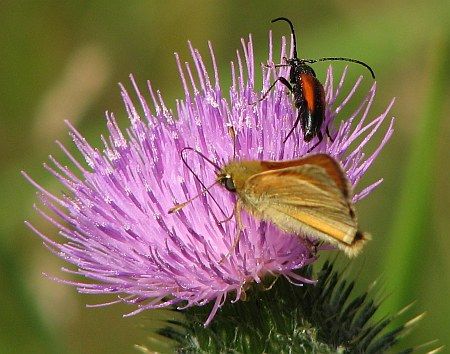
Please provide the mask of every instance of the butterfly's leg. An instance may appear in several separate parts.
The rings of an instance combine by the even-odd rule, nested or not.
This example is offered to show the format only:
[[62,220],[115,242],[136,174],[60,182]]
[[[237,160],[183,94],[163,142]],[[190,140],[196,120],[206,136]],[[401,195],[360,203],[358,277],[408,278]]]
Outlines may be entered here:
[[236,203],[235,207],[236,221],[236,234],[231,250],[228,252],[231,253],[235,249],[238,244],[242,229],[243,230],[244,229],[241,217],[241,204],[239,200]]
[[233,243],[231,247],[228,251],[226,255],[223,256],[219,263],[221,263],[231,255],[231,254],[237,246],[238,245],[240,236],[243,229],[243,226],[241,216],[241,210],[242,208],[240,203],[239,200],[235,203],[234,213],[236,221],[236,234]]
[[322,245],[323,241],[317,240],[312,240],[309,238],[305,238],[307,248],[313,256],[317,256],[316,255],[318,251],[318,248]]

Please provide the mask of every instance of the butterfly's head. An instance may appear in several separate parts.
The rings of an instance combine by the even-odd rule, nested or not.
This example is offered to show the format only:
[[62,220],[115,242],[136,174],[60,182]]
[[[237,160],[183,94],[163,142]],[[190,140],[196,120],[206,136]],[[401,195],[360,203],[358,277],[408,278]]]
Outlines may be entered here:
[[220,170],[217,176],[218,182],[224,186],[224,188],[231,192],[237,192],[241,191],[244,187],[246,181],[252,176],[261,172],[262,172],[261,165],[260,161],[237,161],[235,160],[223,166]]

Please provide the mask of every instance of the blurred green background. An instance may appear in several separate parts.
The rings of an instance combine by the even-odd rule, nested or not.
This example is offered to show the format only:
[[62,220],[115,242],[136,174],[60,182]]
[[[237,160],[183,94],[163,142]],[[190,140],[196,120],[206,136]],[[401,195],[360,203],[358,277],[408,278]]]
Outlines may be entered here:
[[[128,74],[132,72],[142,86],[147,78],[160,90],[171,107],[182,92],[173,56],[174,51],[179,52],[183,60],[190,60],[186,44],[189,39],[207,58],[207,40],[213,41],[223,87],[229,83],[229,61],[233,60],[241,38],[253,33],[256,62],[266,60],[267,32],[272,27],[276,39],[283,34],[288,35],[288,27],[282,24],[270,25],[270,18],[288,16],[297,27],[300,56],[314,58],[325,56],[346,56],[366,61],[375,69],[379,88],[371,117],[382,112],[392,97],[398,97],[391,114],[396,117],[395,134],[359,187],[360,189],[382,176],[385,180],[381,187],[358,205],[361,225],[372,233],[373,240],[362,255],[350,265],[359,271],[359,282],[363,288],[378,277],[386,299],[381,310],[392,312],[416,299],[414,313],[427,311],[427,316],[405,343],[416,344],[438,338],[442,344],[450,345],[450,258],[446,255],[450,247],[449,116],[450,70],[450,4],[446,1],[309,1],[245,2],[183,1],[4,1],[0,1],[0,91],[0,184],[1,188],[0,257],[0,353],[126,353],[134,351],[132,344],[146,344],[149,326],[154,326],[157,312],[124,319],[120,316],[131,309],[121,305],[87,310],[83,304],[109,300],[95,296],[80,295],[71,287],[55,283],[41,275],[43,271],[57,276],[63,263],[44,248],[40,240],[22,223],[26,218],[51,235],[55,231],[34,214],[35,190],[20,176],[20,170],[26,170],[46,187],[58,191],[59,187],[40,165],[50,154],[63,158],[53,141],[57,139],[71,146],[63,120],[69,118],[94,145],[99,145],[99,135],[105,132],[104,110],[117,112],[123,127],[127,122],[116,82],[123,82],[129,87]],[[351,79],[366,73],[359,66],[350,66]],[[315,70],[322,81],[327,64],[316,64]],[[372,83],[368,77],[363,83],[366,91]],[[337,63],[334,67],[340,72],[345,64]]]

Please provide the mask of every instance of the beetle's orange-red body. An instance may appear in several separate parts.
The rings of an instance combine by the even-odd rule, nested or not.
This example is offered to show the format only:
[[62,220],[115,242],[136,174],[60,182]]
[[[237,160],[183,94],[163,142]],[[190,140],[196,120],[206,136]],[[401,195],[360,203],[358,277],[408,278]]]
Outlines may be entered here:
[[295,106],[298,110],[298,116],[296,121],[294,127],[300,123],[303,133],[304,139],[307,143],[317,136],[320,142],[323,138],[321,128],[325,118],[325,94],[323,86],[315,76],[313,69],[305,64],[298,61],[299,60],[295,58],[288,61],[291,65],[290,84],[291,82]]

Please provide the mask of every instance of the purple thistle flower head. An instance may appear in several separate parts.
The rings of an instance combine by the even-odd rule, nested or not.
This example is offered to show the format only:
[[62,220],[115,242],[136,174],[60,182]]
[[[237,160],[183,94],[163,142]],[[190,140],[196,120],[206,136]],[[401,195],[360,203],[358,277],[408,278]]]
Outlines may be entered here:
[[[231,248],[236,236],[236,218],[223,222],[233,211],[235,200],[233,195],[220,186],[214,186],[208,195],[204,193],[204,185],[211,185],[217,179],[214,164],[221,166],[233,159],[235,150],[237,159],[266,160],[282,160],[302,157],[314,141],[306,144],[298,130],[283,144],[284,138],[291,128],[297,113],[282,85],[277,85],[262,102],[257,100],[276,77],[288,75],[287,68],[274,69],[263,66],[263,87],[256,92],[252,38],[242,42],[243,51],[237,53],[237,63],[231,63],[232,85],[227,93],[221,89],[215,57],[209,44],[213,78],[209,75],[204,61],[197,50],[189,44],[194,66],[184,63],[176,56],[185,98],[177,101],[175,110],[168,109],[159,91],[154,91],[149,82],[146,92],[142,93],[131,76],[135,99],[121,86],[121,91],[131,125],[124,131],[119,128],[113,114],[107,113],[108,138],[103,138],[104,151],[93,148],[73,126],[67,123],[74,142],[86,160],[87,166],[76,160],[62,144],[58,144],[74,165],[70,169],[51,157],[52,165],[44,165],[67,190],[60,196],[51,194],[25,174],[38,191],[45,208],[36,208],[40,214],[57,228],[64,241],[58,242],[48,237],[29,224],[53,253],[75,266],[76,270],[62,270],[83,276],[87,282],[58,280],[76,286],[80,293],[117,294],[118,300],[136,304],[130,315],[149,309],[174,305],[186,307],[214,302],[213,309],[205,324],[210,322],[230,293],[236,302],[252,282],[260,283],[266,275],[282,275],[293,283],[312,283],[294,272],[315,260],[306,241],[295,235],[286,234],[274,226],[243,214],[244,227],[237,247]],[[375,151],[367,158],[362,150],[384,121],[392,104],[381,115],[369,121],[367,116],[376,92],[375,83],[360,105],[348,119],[342,121],[337,130],[330,127],[334,142],[325,137],[313,152],[326,152],[341,162],[353,186],[357,184],[392,134],[392,121]],[[346,68],[336,86],[330,66],[324,85],[327,104],[325,126],[333,122],[355,93],[362,79],[358,79],[351,91],[342,95]],[[286,42],[283,38],[280,56],[274,60],[270,35],[268,62],[277,62],[286,55]],[[199,194],[201,195],[176,213],[168,214],[170,208]],[[361,199],[381,183],[381,179],[354,196],[354,201]],[[180,153],[185,146],[195,149],[214,163],[187,149],[184,164]],[[232,126],[236,134],[235,143],[228,132]]]

